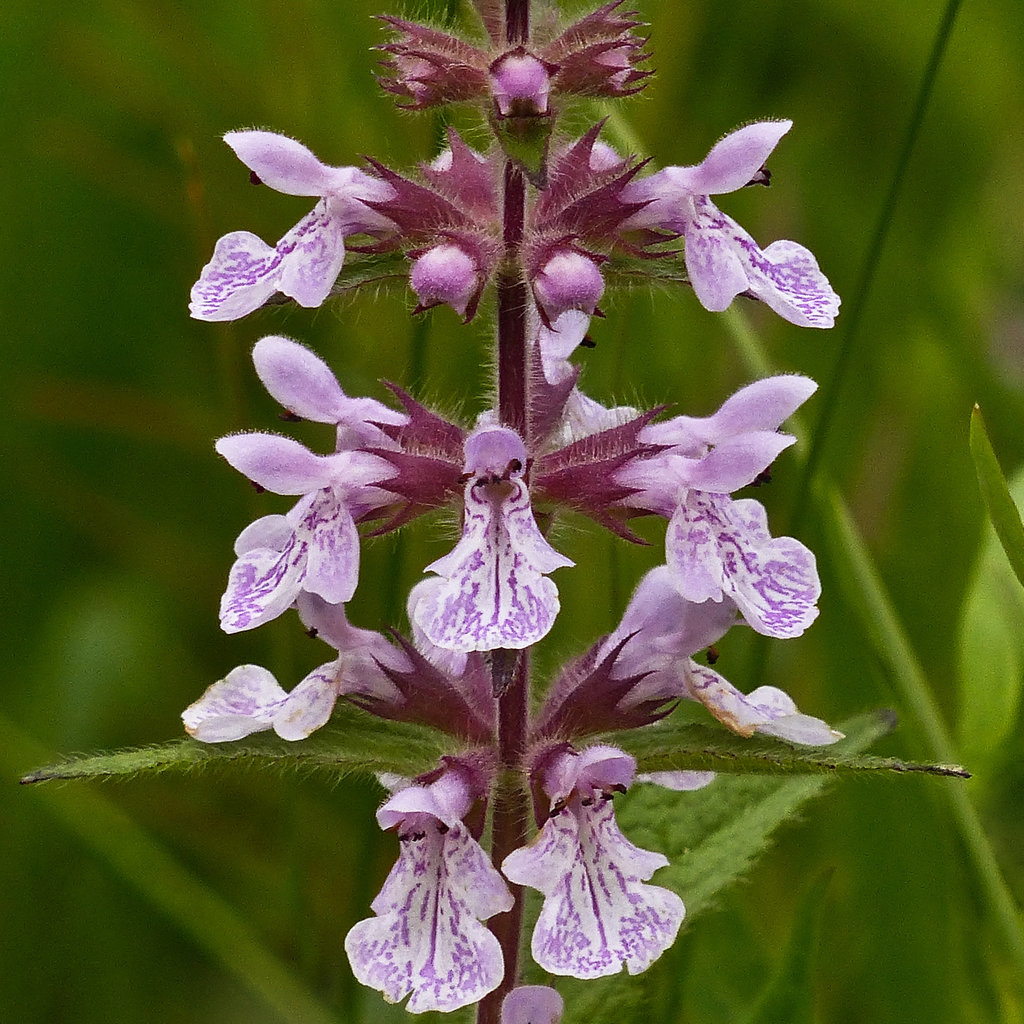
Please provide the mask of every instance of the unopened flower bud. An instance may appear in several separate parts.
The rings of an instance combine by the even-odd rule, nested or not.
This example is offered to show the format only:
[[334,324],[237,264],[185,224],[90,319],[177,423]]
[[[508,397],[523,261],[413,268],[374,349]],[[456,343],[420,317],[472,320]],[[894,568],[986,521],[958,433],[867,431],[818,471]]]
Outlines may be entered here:
[[480,280],[477,266],[473,258],[459,246],[451,243],[444,243],[429,249],[416,259],[411,272],[410,283],[419,301],[418,312],[440,304],[448,304],[461,316],[466,316],[468,307],[480,290]]
[[567,310],[578,309],[592,315],[604,291],[604,280],[594,259],[579,252],[566,249],[557,252],[547,260],[532,282],[535,297],[544,314],[552,320]]
[[551,75],[555,67],[540,60],[521,46],[502,55],[490,65],[490,86],[499,116],[543,116],[548,114],[548,101],[551,88]]

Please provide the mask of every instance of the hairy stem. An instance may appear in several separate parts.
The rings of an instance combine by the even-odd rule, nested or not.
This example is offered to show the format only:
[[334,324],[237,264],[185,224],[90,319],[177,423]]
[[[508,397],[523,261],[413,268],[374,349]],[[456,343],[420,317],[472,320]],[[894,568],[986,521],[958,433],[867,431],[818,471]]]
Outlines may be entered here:
[[526,43],[529,37],[529,0],[506,0],[506,41],[511,45]]
[[[501,780],[495,798],[492,834],[492,862],[499,866],[508,854],[525,844],[528,823],[529,803],[518,768],[525,748],[530,667],[529,653],[521,652],[518,657],[513,679],[498,703],[499,755],[502,769]],[[510,911],[495,916],[488,924],[502,948],[505,972],[501,985],[481,1001],[478,1013],[478,1024],[499,1024],[501,1002],[517,980],[523,916],[523,891],[521,886],[509,885],[515,902]]]
[[520,260],[519,249],[523,233],[525,210],[525,179],[520,169],[510,161],[505,164],[503,231],[505,253],[497,284],[498,350],[498,409],[501,422],[518,432],[528,446],[530,440],[527,435],[527,317],[528,297]]
[[[498,410],[501,423],[519,433],[529,449],[528,384],[528,295],[520,254],[526,211],[526,183],[522,171],[509,160],[504,168],[503,257],[497,283],[498,373]],[[498,703],[498,748],[501,780],[495,795],[492,834],[492,861],[499,866],[507,855],[525,843],[530,807],[520,771],[526,743],[530,678],[530,660],[528,651],[497,651],[493,653],[494,690]],[[523,917],[523,888],[512,885],[514,904],[509,912],[494,916],[488,924],[503,950],[504,977],[500,986],[481,1001],[478,1012],[478,1024],[499,1024],[502,1000],[517,981]],[[525,43],[529,32],[529,0],[506,0],[506,38],[509,44]]]

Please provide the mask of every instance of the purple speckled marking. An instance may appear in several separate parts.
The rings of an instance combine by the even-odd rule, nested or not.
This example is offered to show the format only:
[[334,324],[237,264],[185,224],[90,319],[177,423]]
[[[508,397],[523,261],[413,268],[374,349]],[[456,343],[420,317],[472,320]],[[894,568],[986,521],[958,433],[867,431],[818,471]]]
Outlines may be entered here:
[[503,880],[480,847],[461,823],[447,829],[431,816],[420,814],[404,821],[399,858],[372,905],[376,917],[357,923],[348,934],[344,943],[355,977],[363,984],[381,991],[388,1000],[396,1003],[412,992],[407,1008],[412,1014],[432,1010],[448,1012],[478,1001],[501,982],[504,972],[501,950],[496,938],[479,922],[511,908],[512,898]]
[[669,863],[663,855],[642,850],[628,841],[618,829],[611,799],[601,793],[585,801],[575,794],[564,808],[547,821],[533,844],[509,854],[501,868],[508,879],[540,890],[546,897],[532,938],[534,960],[549,973],[587,979],[618,973],[624,965],[631,975],[642,972],[672,944],[685,914],[679,896],[661,887],[644,884],[658,868]]
[[317,594],[329,602],[342,603],[351,597],[357,584],[359,551],[358,535],[351,515],[329,487],[302,499],[298,505],[309,504],[281,550],[254,548],[244,552],[232,567],[227,588],[221,602],[221,626],[227,633],[251,629],[273,619],[289,608],[302,590]]
[[469,482],[466,487],[463,535],[453,551],[426,568],[444,577],[444,584],[433,589],[416,607],[417,623],[434,646],[461,652],[527,648],[550,631],[559,608],[557,588],[544,574],[558,567],[574,564],[549,545],[536,526],[527,489],[520,479],[492,483]]
[[303,306],[318,306],[325,300],[344,263],[344,227],[340,220],[332,215],[327,202],[323,199],[272,248],[252,233],[243,231],[229,233],[219,240],[210,261],[204,268],[191,293],[190,310],[194,318],[213,321],[232,320],[244,316],[263,305],[277,291],[285,292]]
[[753,629],[770,636],[791,637],[801,635],[817,615],[816,601],[821,592],[813,553],[797,541],[789,537],[773,538],[768,533],[764,508],[753,499],[734,501],[726,495],[690,491],[671,519],[666,536],[666,557],[680,591],[690,601],[721,600],[724,595],[732,599]]
[[685,256],[688,272],[698,298],[706,308],[716,311],[724,310],[738,293],[749,290],[782,317],[799,326],[832,328],[840,304],[839,298],[820,269],[812,253],[797,243],[779,239],[762,251],[751,236],[731,218],[721,212],[707,196],[693,196],[692,201],[693,216],[685,224]]

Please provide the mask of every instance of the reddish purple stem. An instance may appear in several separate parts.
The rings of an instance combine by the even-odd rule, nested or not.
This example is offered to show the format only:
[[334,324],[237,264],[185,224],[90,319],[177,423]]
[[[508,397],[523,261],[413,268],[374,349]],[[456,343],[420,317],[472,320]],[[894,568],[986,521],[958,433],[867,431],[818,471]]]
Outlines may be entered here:
[[[503,234],[504,256],[497,283],[498,363],[498,401],[500,422],[519,433],[528,447],[528,359],[527,336],[529,295],[523,275],[520,249],[525,222],[526,184],[522,170],[507,160],[504,173]],[[498,867],[509,853],[525,844],[529,811],[528,795],[519,773],[525,749],[529,699],[530,661],[528,652],[496,651],[493,656],[499,660],[516,659],[510,683],[498,699],[499,758],[503,776],[495,799],[492,835],[492,861]],[[524,900],[521,886],[512,886],[515,903],[509,912],[494,916],[489,925],[501,945],[505,968],[503,983],[479,1003],[477,1024],[499,1024],[502,999],[517,983]],[[510,46],[527,42],[529,34],[529,0],[506,0],[506,39]],[[501,666],[501,675],[508,676],[508,665]]]

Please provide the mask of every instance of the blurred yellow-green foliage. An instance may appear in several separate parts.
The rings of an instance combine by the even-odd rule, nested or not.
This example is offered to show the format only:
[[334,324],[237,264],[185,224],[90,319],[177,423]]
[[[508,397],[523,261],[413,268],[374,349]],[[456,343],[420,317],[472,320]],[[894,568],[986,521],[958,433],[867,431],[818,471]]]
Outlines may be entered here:
[[[423,15],[426,4],[391,0],[85,0],[72,4],[6,0],[0,8],[2,423],[4,694],[0,731],[0,1019],[17,1024],[259,1024],[291,1019],[273,1008],[287,981],[348,1021],[398,1021],[403,1015],[353,983],[341,947],[346,929],[366,913],[395,852],[372,818],[377,792],[371,785],[235,772],[16,791],[15,777],[54,754],[160,741],[180,734],[179,711],[234,665],[258,661],[290,685],[323,656],[289,616],[253,634],[222,636],[215,617],[235,535],[255,514],[278,509],[214,456],[211,439],[238,428],[275,429],[276,409],[257,385],[247,352],[260,335],[283,332],[310,344],[332,364],[348,393],[384,397],[383,378],[469,416],[485,402],[491,341],[486,317],[463,329],[447,309],[413,321],[411,294],[367,295],[316,311],[272,308],[231,326],[190,321],[186,294],[220,233],[243,227],[273,241],[306,210],[306,201],[253,189],[220,134],[255,125],[297,136],[329,163],[353,164],[365,153],[401,168],[434,154],[436,121],[398,112],[373,83],[371,47],[383,39],[374,12]],[[992,735],[960,729],[997,684],[1018,692],[1024,619],[1013,591],[994,598],[1010,622],[983,645],[960,622],[986,529],[966,442],[970,410],[979,401],[1005,469],[1024,461],[1024,8],[1013,0],[967,0],[959,14],[910,162],[845,373],[821,466],[846,494],[943,714],[976,776],[968,785],[1011,892],[1024,888],[1024,775],[1018,702],[1000,704]],[[1019,970],[978,883],[938,780],[908,778],[844,782],[808,808],[743,884],[686,929],[663,967],[680,981],[679,1024],[735,1022],[775,971],[803,892],[829,867],[820,947],[811,972],[817,1020],[827,1024],[956,1024],[1023,1020]],[[725,131],[757,117],[791,117],[796,125],[772,158],[773,188],[729,196],[721,204],[761,241],[792,237],[812,249],[850,309],[945,7],[939,0],[636,0],[651,28],[657,74],[642,97],[621,107],[633,136],[660,164],[696,162]],[[751,376],[725,320],[704,312],[686,290],[640,290],[610,299],[585,359],[584,386],[598,398],[672,403],[705,414]],[[903,725],[881,752],[926,758],[932,754],[844,600],[812,509],[802,516],[801,537],[818,551],[825,588],[819,621],[803,639],[771,645],[765,671],[809,712],[835,721],[865,707],[896,706]],[[568,522],[557,539],[579,568],[559,574],[564,611],[542,662],[578,650],[617,620],[633,583],[662,549],[633,549],[583,522]],[[403,592],[450,542],[452,523],[436,520],[368,546],[352,619],[360,625],[401,624]],[[750,308],[746,312],[773,367],[830,378],[845,331],[809,332]],[[787,453],[762,494],[778,534],[791,518],[798,462]],[[728,640],[719,665],[738,686],[748,686],[764,650]]]

